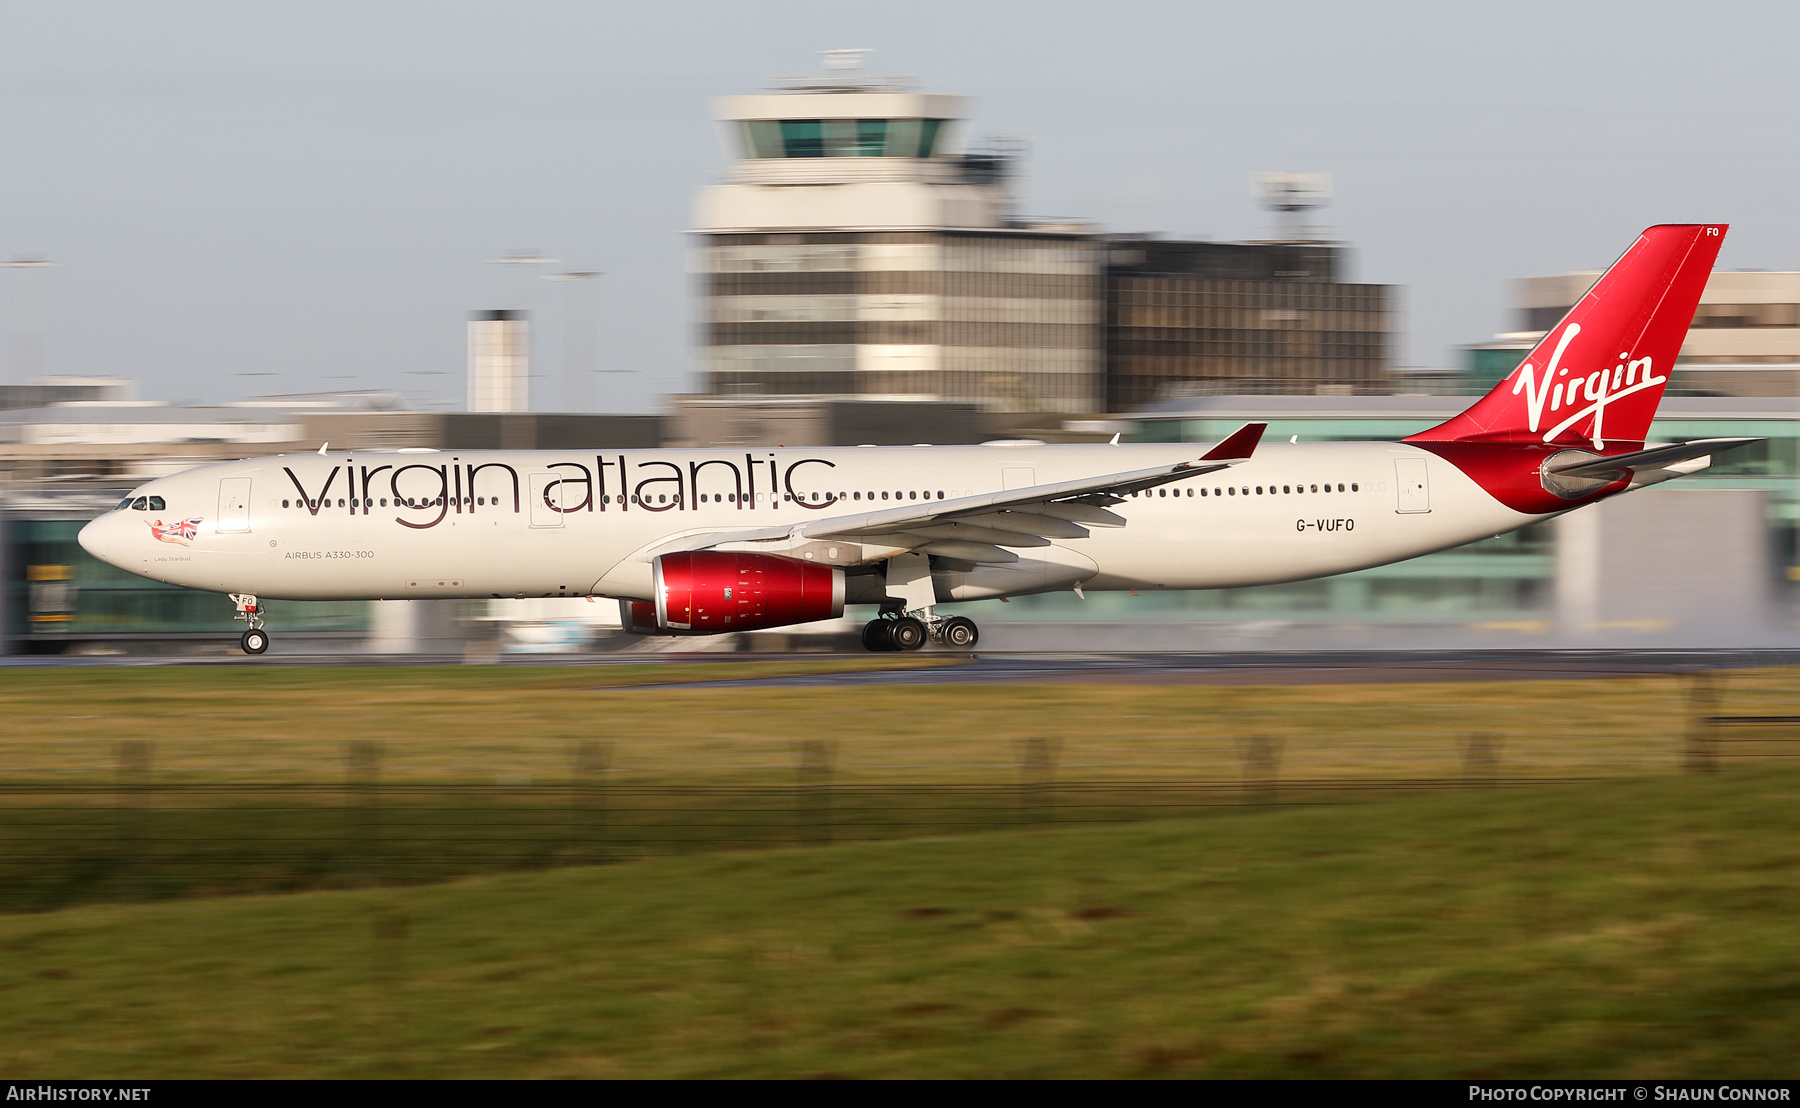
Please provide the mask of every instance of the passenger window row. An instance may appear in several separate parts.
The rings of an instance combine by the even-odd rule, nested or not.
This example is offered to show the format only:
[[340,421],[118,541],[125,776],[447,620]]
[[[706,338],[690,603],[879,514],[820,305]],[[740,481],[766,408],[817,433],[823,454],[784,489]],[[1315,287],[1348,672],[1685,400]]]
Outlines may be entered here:
[[[907,491],[877,491],[832,494],[810,493],[811,502],[833,503],[842,500],[895,500],[933,500],[933,492]],[[114,510],[165,511],[167,502],[160,496],[139,496],[124,498]],[[389,507],[389,498],[336,498],[336,507]],[[442,506],[445,497],[431,498],[394,498],[394,506],[420,508]],[[332,501],[290,499],[280,501],[282,509],[295,508],[305,510],[332,506]],[[1131,497],[1180,497],[1185,494],[1181,489],[1160,488],[1154,491],[1132,492]],[[738,503],[738,493],[725,494],[700,494],[700,503]],[[462,506],[484,506],[502,503],[499,497],[462,497]],[[1301,494],[1310,490],[1305,485],[1285,486],[1279,488],[1281,494]],[[1209,491],[1212,496],[1240,495],[1240,489],[1215,487]],[[657,494],[656,503],[681,504],[680,495]],[[1241,495],[1265,495],[1265,486],[1242,486]],[[602,504],[623,503],[624,497],[607,494],[600,497]],[[1311,485],[1310,493],[1333,492],[1333,484]],[[946,500],[946,491],[937,490],[935,500]],[[1188,498],[1195,496],[1195,489],[1190,486],[1184,491]],[[1347,486],[1338,482],[1334,491],[1345,492]],[[630,499],[633,504],[646,503],[634,494]],[[1267,487],[1266,494],[1275,494],[1279,490],[1272,485]],[[1198,496],[1209,496],[1208,488],[1199,488]],[[1359,491],[1359,484],[1351,483],[1348,491]],[[792,502],[794,497],[784,493],[783,501]],[[750,498],[746,493],[743,498],[747,504]]]
[[[941,489],[935,492],[915,490],[887,492],[870,490],[865,495],[863,491],[831,493],[812,492],[809,496],[801,493],[799,499],[812,502],[834,503],[839,501],[884,500],[945,500],[948,494]],[[701,503],[738,503],[738,494],[702,494],[698,495]],[[791,502],[796,499],[792,494],[782,494],[783,502]],[[746,493],[744,499],[747,504],[749,497]],[[633,503],[638,502],[634,496]]]
[[[1216,487],[1210,488],[1210,495],[1215,497],[1245,495],[1292,495],[1310,493],[1330,493],[1334,491],[1333,483],[1328,482],[1323,484],[1270,486]],[[1184,494],[1180,488],[1172,491],[1165,487],[1153,491],[1131,492],[1132,498],[1169,497],[1181,498]],[[1352,482],[1347,486],[1350,492],[1360,492],[1359,483]],[[1200,497],[1209,497],[1209,489],[1202,487],[1197,490]],[[1341,493],[1346,491],[1345,483],[1336,483],[1335,491]],[[1189,486],[1184,493],[1189,498],[1195,497],[1195,489]]]
[[[880,492],[871,491],[866,494],[868,500],[906,500],[933,499],[933,492],[910,491]],[[316,510],[321,507],[333,507],[333,501],[328,497],[324,501],[291,498],[280,501],[282,509]],[[389,498],[336,498],[335,507],[389,507]],[[810,502],[834,503],[841,500],[863,500],[865,494],[840,492],[836,494],[812,492]],[[444,497],[423,499],[393,498],[395,507],[434,507],[443,504]],[[700,503],[737,503],[740,495],[732,494],[700,494]],[[463,506],[500,505],[500,497],[462,497]],[[679,505],[682,501],[680,495],[656,494],[654,503]],[[605,505],[626,503],[624,495],[604,494],[598,499]],[[648,498],[634,494],[629,498],[632,504],[651,503]],[[154,509],[162,509],[162,498],[150,498]],[[934,499],[943,500],[947,495],[944,490],[937,490]],[[122,509],[133,506],[130,497],[118,506]],[[796,496],[783,494],[782,501],[793,502]],[[138,498],[137,508],[143,509],[143,498]],[[743,502],[749,503],[749,494],[743,494]],[[806,493],[798,498],[806,501]]]
[[[802,501],[816,503],[835,503],[841,501],[881,500],[942,500],[947,498],[946,491],[913,490],[889,492],[885,491],[823,493],[815,491],[809,494],[782,494],[781,502]],[[698,498],[700,503],[724,503],[737,504],[741,498],[738,493],[718,494],[701,493]],[[657,494],[654,503],[681,503],[681,495]],[[625,498],[601,495],[602,504],[623,503]],[[629,503],[636,504],[649,502],[634,494]],[[750,504],[750,494],[742,494],[743,503]]]
[[[336,498],[336,507],[388,507],[389,498]],[[420,508],[442,506],[446,500],[442,496],[434,498],[393,498],[393,506]],[[281,508],[315,509],[332,506],[332,498],[326,498],[322,503],[318,500],[282,499]],[[485,505],[491,500],[495,505],[500,502],[499,497],[462,497],[462,506]],[[449,498],[454,507],[456,498]]]
[[[1201,498],[1244,495],[1289,495],[1360,491],[1359,482],[1326,484],[1197,488],[1197,495]],[[811,502],[835,503],[839,501],[934,500],[933,491],[871,491],[866,492],[810,493]],[[1192,498],[1196,496],[1196,487],[1172,490],[1166,487],[1132,492],[1130,498]],[[128,497],[118,505],[118,509],[165,510],[165,503],[162,497]],[[389,507],[389,498],[336,498],[336,507]],[[394,507],[426,508],[444,505],[445,497],[431,498],[393,498]],[[315,509],[333,506],[328,497],[322,504],[317,500],[282,499],[281,508]],[[724,494],[699,494],[700,503],[738,503],[739,493]],[[500,505],[501,497],[462,497],[462,506]],[[682,501],[680,494],[656,494],[655,503],[679,506]],[[598,498],[605,505],[626,503],[624,495],[604,494]],[[634,494],[629,498],[632,504],[648,504],[650,499]],[[935,500],[946,500],[946,491],[936,490]],[[791,503],[796,497],[784,493],[782,500]],[[742,501],[749,504],[749,494],[743,494]]]

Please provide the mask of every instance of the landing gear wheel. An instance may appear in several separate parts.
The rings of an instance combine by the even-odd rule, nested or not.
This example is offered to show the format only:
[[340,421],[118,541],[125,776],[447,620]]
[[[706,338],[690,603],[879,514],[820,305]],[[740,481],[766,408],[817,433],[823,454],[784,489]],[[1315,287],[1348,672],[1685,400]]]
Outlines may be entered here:
[[978,642],[979,634],[976,624],[966,617],[956,616],[946,620],[941,630],[942,641],[948,646],[957,649],[970,649]]
[[887,636],[892,644],[891,649],[905,651],[916,651],[924,645],[929,636],[924,624],[915,618],[904,616],[891,622]]
[[890,632],[893,625],[890,621],[880,618],[867,622],[862,633],[863,648],[872,652],[885,652],[897,649],[893,642]]
[[266,632],[258,628],[253,628],[243,633],[241,640],[241,647],[244,653],[251,655],[262,655],[269,647],[269,637]]

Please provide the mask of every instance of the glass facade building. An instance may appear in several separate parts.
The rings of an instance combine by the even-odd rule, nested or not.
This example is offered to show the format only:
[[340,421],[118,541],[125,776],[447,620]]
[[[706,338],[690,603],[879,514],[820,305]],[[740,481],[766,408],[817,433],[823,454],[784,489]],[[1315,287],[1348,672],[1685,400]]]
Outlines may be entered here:
[[[0,541],[5,543],[4,605],[5,635],[14,653],[58,652],[77,643],[234,636],[243,630],[230,600],[224,596],[166,585],[135,576],[90,557],[75,540],[86,519],[38,519],[0,516]],[[369,629],[370,606],[367,602],[273,601],[270,606],[277,613],[282,631],[357,634]]]
[[1390,372],[1397,305],[1395,288],[1342,281],[1345,253],[1340,245],[1320,242],[1224,243],[1115,239],[1111,245],[1106,288],[1106,387],[1109,411],[1126,411],[1170,397],[1245,393],[1346,395],[1391,392]]

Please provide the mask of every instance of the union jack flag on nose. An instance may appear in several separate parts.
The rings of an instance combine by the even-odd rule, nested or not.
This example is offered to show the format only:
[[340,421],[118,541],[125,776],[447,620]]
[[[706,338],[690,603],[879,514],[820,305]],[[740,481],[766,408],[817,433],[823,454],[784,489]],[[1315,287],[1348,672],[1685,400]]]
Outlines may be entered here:
[[193,517],[165,525],[160,519],[148,523],[153,537],[159,541],[188,546],[197,536],[199,526],[203,521],[203,517]]

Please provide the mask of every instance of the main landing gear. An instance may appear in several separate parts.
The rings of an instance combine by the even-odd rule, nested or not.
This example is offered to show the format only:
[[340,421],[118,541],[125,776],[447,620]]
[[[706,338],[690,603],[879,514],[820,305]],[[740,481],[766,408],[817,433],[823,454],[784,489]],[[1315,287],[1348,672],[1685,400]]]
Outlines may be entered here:
[[883,614],[865,625],[862,634],[863,647],[871,652],[914,651],[922,648],[928,640],[936,640],[953,649],[965,650],[974,647],[979,638],[978,628],[972,620],[959,616],[939,618],[928,608],[919,611],[918,616],[896,612]]
[[925,624],[916,618],[902,615],[893,618],[879,617],[866,624],[862,636],[864,648],[874,652],[895,651],[909,651],[921,649],[930,636]]
[[938,629],[938,638],[947,646],[957,649],[968,649],[975,646],[979,638],[978,628],[974,622],[966,617],[956,616],[943,621]]
[[256,596],[243,594],[230,594],[237,610],[236,619],[247,622],[248,628],[241,637],[240,644],[243,651],[250,655],[262,655],[268,648],[270,639],[263,627],[263,612]]

